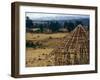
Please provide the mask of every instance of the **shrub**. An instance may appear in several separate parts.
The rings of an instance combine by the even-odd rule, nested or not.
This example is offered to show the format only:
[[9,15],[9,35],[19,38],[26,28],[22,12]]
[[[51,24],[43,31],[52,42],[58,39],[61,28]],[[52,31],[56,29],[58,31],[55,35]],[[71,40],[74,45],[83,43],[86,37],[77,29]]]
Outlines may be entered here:
[[52,39],[51,35],[50,37],[49,35],[49,39]]

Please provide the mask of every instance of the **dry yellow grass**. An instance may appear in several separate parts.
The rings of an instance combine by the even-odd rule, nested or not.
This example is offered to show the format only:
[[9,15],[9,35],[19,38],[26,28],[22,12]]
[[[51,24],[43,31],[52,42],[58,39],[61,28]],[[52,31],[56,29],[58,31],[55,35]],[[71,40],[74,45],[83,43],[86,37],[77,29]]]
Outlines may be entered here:
[[26,51],[26,55],[27,59],[29,57],[36,57],[42,54],[48,54],[54,49],[50,48],[42,49],[37,49],[27,48]]
[[57,38],[62,38],[67,35],[69,35],[69,33],[59,33],[47,34],[41,33],[43,34],[37,33],[32,33],[34,34],[30,33],[26,33],[26,40],[42,40],[50,38],[48,37]]
[[[41,33],[43,34],[37,33],[32,33],[34,34],[30,33],[26,33],[26,40],[30,40],[34,42],[35,41],[44,40],[48,39],[47,40],[49,39],[49,41],[45,42],[43,42],[43,45],[47,46],[43,49],[41,48],[35,48],[37,49],[31,48],[26,48],[26,67],[36,67],[43,66],[54,65],[53,61],[54,62],[55,61],[46,59],[46,55],[50,55],[48,54],[54,49],[50,47],[50,46],[54,47],[60,45],[60,39],[68,35],[68,37],[70,37],[70,33],[59,33],[47,34]],[[52,37],[51,38],[51,39],[48,38]]]
[[[44,49],[37,49],[27,48],[26,51],[26,67],[35,67],[39,66],[37,67],[42,66],[46,66],[48,64],[46,60],[45,61],[45,56],[49,54],[53,49],[49,48],[48,50],[48,48]],[[40,58],[42,60],[37,60]]]

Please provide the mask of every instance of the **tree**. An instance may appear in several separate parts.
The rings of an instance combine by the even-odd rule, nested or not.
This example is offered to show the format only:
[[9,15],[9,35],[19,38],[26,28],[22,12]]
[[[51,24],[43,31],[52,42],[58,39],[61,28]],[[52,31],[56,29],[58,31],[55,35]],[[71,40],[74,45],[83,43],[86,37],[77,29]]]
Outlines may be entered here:
[[26,28],[33,28],[33,24],[32,20],[28,17],[26,17]]
[[50,24],[49,29],[53,30],[51,31],[53,32],[57,32],[59,30],[60,26],[59,22],[55,21],[51,21]]
[[69,27],[68,28],[69,32],[73,30],[75,28],[74,23],[70,22],[68,25]]
[[75,21],[75,26],[79,25],[79,24],[83,25],[82,21],[77,21],[79,20]]
[[64,24],[64,27],[68,29],[69,32],[73,30],[75,27],[74,23],[72,22],[67,22],[67,20]]
[[68,22],[66,20],[64,23],[64,28],[67,28],[68,24]]
[[43,32],[43,24],[40,24],[39,27],[41,32]]

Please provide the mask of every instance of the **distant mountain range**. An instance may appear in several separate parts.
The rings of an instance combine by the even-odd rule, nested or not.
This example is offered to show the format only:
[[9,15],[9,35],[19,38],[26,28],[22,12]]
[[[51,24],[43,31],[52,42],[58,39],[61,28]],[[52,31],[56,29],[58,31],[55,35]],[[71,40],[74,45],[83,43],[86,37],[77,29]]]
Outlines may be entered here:
[[39,12],[35,13],[34,12],[32,13],[28,13],[27,12],[26,17],[28,17],[32,20],[39,20],[43,21],[52,20],[67,20],[78,19],[82,19],[89,18],[89,15],[85,15],[77,14],[72,14],[58,13],[37,13]]
[[66,16],[68,17],[64,16],[58,16],[60,17],[57,16],[55,17],[44,17],[34,18],[36,19],[32,18],[31,17],[32,20],[39,21],[50,21],[54,20],[58,21],[61,20],[59,21],[64,20],[72,20],[85,19],[89,19],[86,17],[80,17],[74,16],[76,17],[72,17],[68,16],[70,17]]

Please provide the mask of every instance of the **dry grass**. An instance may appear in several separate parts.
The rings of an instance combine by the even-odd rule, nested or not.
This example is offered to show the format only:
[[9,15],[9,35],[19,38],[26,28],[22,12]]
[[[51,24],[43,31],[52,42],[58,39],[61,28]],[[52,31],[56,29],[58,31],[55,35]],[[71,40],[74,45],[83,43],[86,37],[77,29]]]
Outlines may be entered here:
[[29,57],[36,57],[42,54],[49,54],[53,49],[52,48],[40,49],[27,48],[26,51],[27,54],[26,55],[27,59]]
[[44,49],[37,49],[27,48],[26,53],[26,67],[35,67],[39,66],[37,67],[42,66],[47,66],[48,64],[46,60],[45,61],[46,58],[45,57],[54,49],[46,49],[48,48]]
[[66,36],[70,37],[70,33],[59,33],[47,34],[41,33],[43,34],[37,33],[32,33],[34,34],[30,33],[26,33],[26,40],[31,40],[32,42],[37,41],[41,41],[43,46],[46,48],[35,48],[37,49],[31,48],[26,48],[26,67],[34,67],[45,66],[54,65],[53,61],[54,62],[53,60],[50,60],[46,59],[46,56],[49,55],[50,52],[56,47],[60,45],[61,41],[62,38]]
[[37,33],[32,33],[34,34],[30,33],[26,33],[26,40],[42,40],[50,38],[50,37],[55,38],[62,38],[67,35],[69,35],[69,33],[57,33],[49,34],[41,33],[43,34]]

